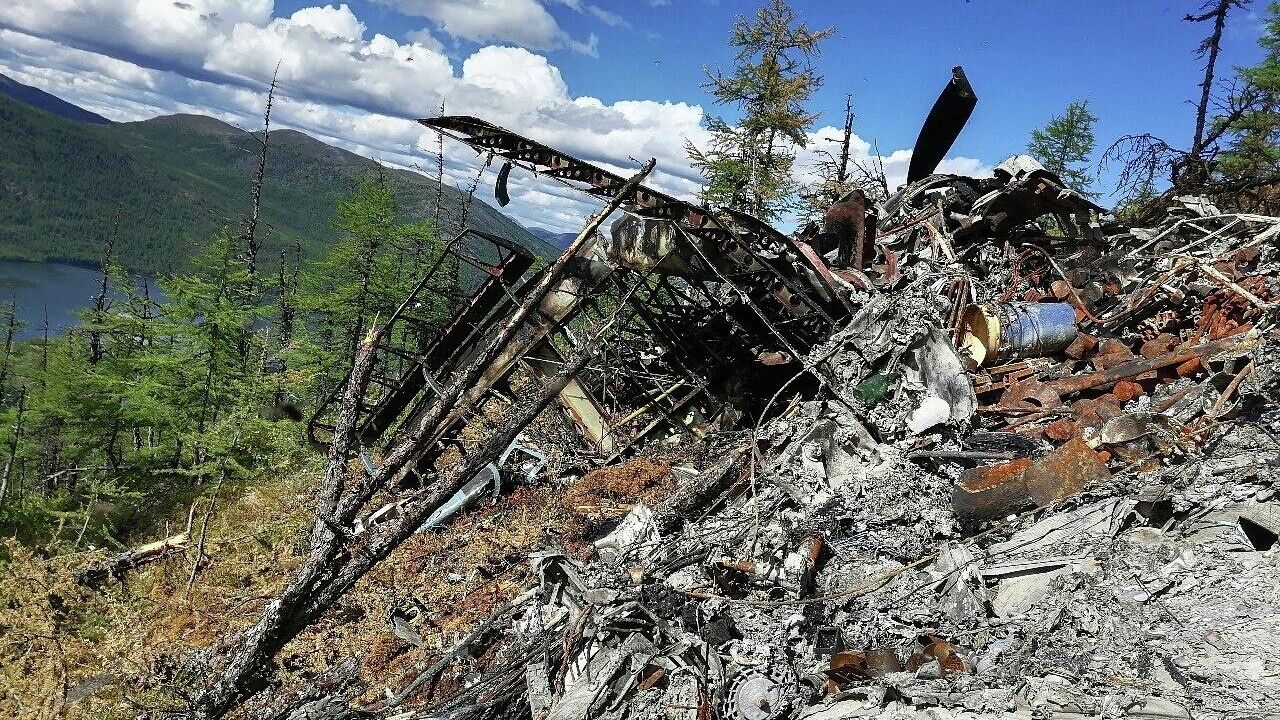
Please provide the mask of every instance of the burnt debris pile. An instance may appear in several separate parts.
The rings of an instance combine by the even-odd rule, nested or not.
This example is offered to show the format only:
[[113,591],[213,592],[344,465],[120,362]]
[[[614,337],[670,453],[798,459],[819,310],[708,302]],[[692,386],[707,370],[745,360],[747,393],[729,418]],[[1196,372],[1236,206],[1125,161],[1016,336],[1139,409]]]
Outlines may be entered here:
[[[660,458],[670,467],[669,491],[647,502],[637,498],[577,550],[551,544],[526,559],[536,584],[449,649],[409,686],[388,689],[383,714],[393,717],[707,720],[829,719],[880,715],[1237,717],[1280,698],[1280,555],[1275,326],[1280,287],[1280,218],[1230,212],[1193,197],[1176,198],[1156,225],[1128,228],[1025,155],[1006,160],[989,179],[936,174],[929,168],[883,203],[854,192],[836,204],[843,216],[791,237],[744,213],[700,207],[625,178],[475,118],[443,117],[422,122],[503,161],[500,196],[513,169],[559,179],[609,202],[560,259],[539,271],[521,248],[468,231],[379,334],[369,390],[357,405],[355,452],[375,477],[388,458],[410,462],[352,531],[371,534],[405,516],[427,531],[511,483],[570,488],[582,475]],[[971,109],[972,91],[959,73],[940,101],[962,104],[932,124],[950,137],[921,139],[945,151]],[[449,274],[468,290],[450,324],[429,330],[426,299]],[[413,507],[447,467],[489,461],[428,515]],[[316,440],[326,440],[337,398],[311,422]]]

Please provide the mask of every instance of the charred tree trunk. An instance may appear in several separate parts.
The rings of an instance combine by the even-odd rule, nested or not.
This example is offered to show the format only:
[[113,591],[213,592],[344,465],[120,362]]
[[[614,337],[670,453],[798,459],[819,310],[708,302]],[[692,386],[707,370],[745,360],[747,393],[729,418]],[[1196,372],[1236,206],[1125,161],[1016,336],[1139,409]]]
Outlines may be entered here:
[[1214,77],[1227,15],[1231,8],[1241,6],[1241,0],[1211,0],[1203,7],[1206,11],[1199,15],[1188,15],[1183,19],[1189,22],[1213,21],[1213,29],[1210,35],[1202,41],[1198,51],[1201,57],[1205,58],[1204,76],[1200,85],[1201,93],[1198,101],[1193,141],[1183,167],[1175,169],[1175,184],[1189,181],[1197,184],[1206,178],[1203,166],[1205,145],[1205,134]]
[[[443,140],[444,136],[442,132],[437,131],[436,168],[436,194],[433,218],[433,222],[437,233],[440,233],[444,188],[444,171]],[[445,116],[445,104],[442,100],[439,112],[440,116]]]
[[295,329],[296,313],[295,301],[300,269],[301,257],[301,245],[296,243],[293,249],[294,259],[292,266],[288,263],[287,250],[281,250],[278,276],[279,316],[278,329],[279,341],[281,348],[291,343]]
[[484,174],[493,161],[494,156],[491,152],[486,158],[484,163],[480,166],[467,189],[460,213],[457,229],[459,232],[466,228],[469,215],[469,211],[479,184]]
[[849,168],[851,139],[853,132],[854,115],[852,109],[852,97],[847,93],[844,123],[842,137],[841,148],[836,169],[835,180],[841,192],[845,190],[850,178]]
[[242,250],[248,285],[246,289],[249,298],[253,298],[254,292],[259,244],[257,233],[267,164],[269,143],[270,120],[278,76],[278,65],[270,85],[266,104],[262,134],[259,145],[258,165],[251,186],[251,203],[250,210],[242,236]]
[[271,656],[301,629],[295,618],[298,609],[332,564],[342,538],[340,528],[333,521],[338,502],[346,486],[349,455],[355,441],[355,428],[359,405],[372,371],[377,335],[371,332],[358,351],[336,420],[323,479],[316,501],[314,522],[311,533],[311,553],[307,561],[277,598],[267,606],[258,622],[240,637],[234,650],[229,653],[225,667],[219,669],[218,679],[196,698],[193,708],[201,718],[219,718],[237,704],[260,690]]
[[13,343],[17,327],[17,303],[15,299],[10,303],[6,313],[6,326],[3,350],[3,359],[0,363],[0,404],[3,404],[7,397],[7,384],[11,367]]

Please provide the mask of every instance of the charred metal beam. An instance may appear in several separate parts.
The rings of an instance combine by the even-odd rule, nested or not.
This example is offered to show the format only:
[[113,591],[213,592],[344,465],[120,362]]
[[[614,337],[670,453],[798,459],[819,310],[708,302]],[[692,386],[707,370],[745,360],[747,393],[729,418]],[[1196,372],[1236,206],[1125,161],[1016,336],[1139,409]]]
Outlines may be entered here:
[[[670,220],[693,237],[713,243],[717,249],[732,243],[726,252],[711,252],[727,276],[768,270],[785,290],[775,293],[783,308],[796,315],[818,312],[829,324],[849,311],[838,299],[841,289],[821,284],[828,274],[810,266],[815,261],[799,249],[793,240],[752,216],[726,209],[714,212],[643,185],[621,206],[625,211],[643,218]],[[594,196],[612,198],[625,181],[623,177],[477,118],[466,116],[445,116],[423,119],[418,122],[482,151],[491,151],[534,172],[584,185],[578,189]]]

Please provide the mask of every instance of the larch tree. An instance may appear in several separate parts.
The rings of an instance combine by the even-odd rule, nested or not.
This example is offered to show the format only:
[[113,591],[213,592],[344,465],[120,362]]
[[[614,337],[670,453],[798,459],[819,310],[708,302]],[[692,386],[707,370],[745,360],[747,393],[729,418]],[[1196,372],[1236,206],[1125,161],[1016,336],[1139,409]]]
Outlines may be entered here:
[[1210,134],[1222,131],[1226,137],[1224,150],[1218,159],[1217,168],[1224,182],[1235,188],[1247,190],[1280,184],[1280,2],[1272,2],[1269,7],[1264,32],[1258,41],[1265,55],[1256,66],[1236,69],[1245,86],[1237,95],[1246,95],[1247,103],[1237,101],[1234,105],[1243,109],[1234,116],[1229,114],[1216,118],[1210,126]]
[[1033,130],[1026,151],[1049,170],[1057,175],[1070,187],[1090,197],[1098,195],[1091,190],[1094,178],[1089,169],[1089,160],[1095,146],[1095,139],[1093,127],[1098,118],[1089,110],[1087,101],[1072,101],[1062,114],[1052,117],[1044,128]]
[[707,147],[686,146],[692,162],[708,179],[702,193],[705,202],[749,212],[763,219],[773,219],[796,207],[797,187],[792,171],[797,148],[806,146],[807,134],[817,117],[804,106],[822,82],[811,61],[819,54],[820,43],[834,32],[833,28],[813,31],[797,19],[795,11],[783,0],[771,0],[751,18],[739,17],[732,28],[729,45],[736,49],[735,66],[730,74],[708,69],[704,88],[713,96],[715,104],[737,109],[741,115],[736,123],[719,116],[710,116],[705,123],[712,136]]
[[[315,368],[319,385],[331,390],[342,378],[361,338],[375,321],[386,320],[440,254],[440,244],[432,222],[405,223],[401,218],[400,206],[384,172],[363,179],[352,194],[339,202],[332,226],[340,237],[326,256],[313,263],[303,272],[295,300],[299,311],[308,315],[311,339],[306,348],[299,348],[298,364]],[[414,314],[432,314],[425,307]]]

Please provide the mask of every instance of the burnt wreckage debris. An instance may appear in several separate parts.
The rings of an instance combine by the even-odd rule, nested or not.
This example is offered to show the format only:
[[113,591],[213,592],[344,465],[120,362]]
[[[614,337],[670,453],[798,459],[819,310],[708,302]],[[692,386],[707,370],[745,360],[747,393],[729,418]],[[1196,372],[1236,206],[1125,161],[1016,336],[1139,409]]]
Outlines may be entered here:
[[[1008,159],[988,179],[933,173],[977,101],[959,68],[923,128],[909,184],[874,208],[860,195],[840,220],[791,237],[746,214],[694,205],[640,184],[627,192],[625,178],[473,117],[438,117],[421,123],[505,161],[500,197],[511,172],[531,171],[620,203],[622,212],[605,234],[583,232],[558,282],[538,284],[533,259],[519,247],[471,230],[461,235],[382,332],[371,390],[359,408],[360,456],[369,467],[475,354],[477,345],[518,306],[534,310],[448,415],[431,427],[409,484],[513,434],[501,409],[528,384],[555,376],[572,355],[578,368],[558,395],[573,438],[532,425],[422,526],[429,529],[508,482],[567,482],[593,469],[699,446],[696,463],[673,466],[674,490],[662,500],[632,506],[582,555],[551,547],[528,558],[538,584],[458,643],[408,686],[389,687],[377,713],[400,718],[618,718],[829,719],[878,715],[1240,717],[1266,711],[1280,695],[1280,591],[1277,412],[1276,308],[1280,290],[1280,218],[1222,211],[1200,198],[1175,198],[1157,226],[1126,228],[1026,155]],[[356,533],[404,510],[400,500],[359,521]],[[332,402],[312,420],[313,437],[323,443]],[[431,322],[442,307],[454,311],[452,322]]]

